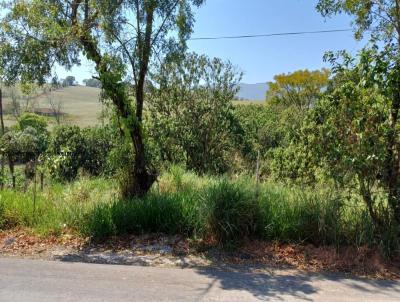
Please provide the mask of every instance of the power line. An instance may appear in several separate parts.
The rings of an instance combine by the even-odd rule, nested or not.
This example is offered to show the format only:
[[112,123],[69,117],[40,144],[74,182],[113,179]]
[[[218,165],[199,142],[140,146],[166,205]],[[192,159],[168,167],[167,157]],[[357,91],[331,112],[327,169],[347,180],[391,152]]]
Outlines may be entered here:
[[206,37],[197,37],[189,39],[189,40],[193,41],[202,40],[215,40],[232,39],[236,39],[257,38],[263,37],[284,36],[304,35],[311,34],[319,34],[330,33],[347,32],[352,31],[352,29],[335,29],[331,30],[326,30],[312,31],[292,32],[276,33],[264,34],[248,35],[232,36],[228,36]]

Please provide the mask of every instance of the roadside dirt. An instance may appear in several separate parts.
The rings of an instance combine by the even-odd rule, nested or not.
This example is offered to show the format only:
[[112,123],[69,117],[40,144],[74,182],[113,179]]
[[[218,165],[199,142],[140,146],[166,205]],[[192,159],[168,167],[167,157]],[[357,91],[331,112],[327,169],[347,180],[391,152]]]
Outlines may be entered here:
[[0,231],[0,256],[62,261],[134,265],[167,267],[246,266],[262,270],[273,268],[292,268],[310,272],[339,272],[355,276],[382,279],[400,279],[400,258],[387,262],[377,252],[366,247],[356,248],[342,248],[338,251],[333,247],[317,247],[310,245],[281,244],[258,241],[247,242],[240,248],[233,251],[228,251],[215,248],[212,242],[191,241],[179,236],[168,236],[157,234],[111,238],[103,244],[93,243],[88,240],[67,232],[58,236],[49,236],[43,237],[32,234],[29,230],[19,230]]

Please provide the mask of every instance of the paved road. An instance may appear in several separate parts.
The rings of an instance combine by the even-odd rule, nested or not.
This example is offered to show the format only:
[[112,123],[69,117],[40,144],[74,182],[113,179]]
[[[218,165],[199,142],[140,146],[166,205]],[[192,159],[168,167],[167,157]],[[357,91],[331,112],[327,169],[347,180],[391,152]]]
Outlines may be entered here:
[[294,271],[272,271],[268,273],[252,273],[242,270],[202,269],[174,269],[143,267],[54,262],[10,259],[0,258],[0,302],[25,302],[71,301],[75,302],[98,301],[128,302],[137,301],[256,301],[260,300],[275,301],[354,301],[400,301],[400,282],[382,281],[370,281],[359,279],[349,279],[338,276],[306,274]]

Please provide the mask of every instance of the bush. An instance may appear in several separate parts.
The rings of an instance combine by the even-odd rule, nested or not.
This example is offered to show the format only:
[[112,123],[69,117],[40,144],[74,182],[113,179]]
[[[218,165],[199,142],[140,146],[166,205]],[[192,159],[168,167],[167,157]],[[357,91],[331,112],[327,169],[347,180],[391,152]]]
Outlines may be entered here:
[[50,174],[56,179],[62,181],[70,181],[76,178],[79,169],[82,165],[85,155],[85,143],[84,138],[80,129],[78,126],[67,126],[63,125],[56,128],[53,132],[50,141],[48,152],[50,159]]
[[76,126],[60,126],[55,129],[52,134],[48,151],[50,167],[50,171],[53,177],[61,181],[71,181],[75,179],[78,173],[79,169],[81,169],[93,176],[98,176],[104,174],[108,168],[108,164],[107,160],[114,143],[113,138],[114,137],[112,130],[108,128],[87,128],[82,130]]
[[108,167],[107,162],[108,156],[110,152],[114,146],[115,133],[113,133],[112,129],[108,127],[96,127],[92,128],[87,128],[82,131],[82,135],[84,139],[85,145],[85,154],[82,160],[82,168],[92,176],[98,176],[103,174],[107,172]]
[[25,113],[21,115],[21,116],[18,120],[18,125],[20,129],[20,130],[24,130],[29,127],[31,127],[35,129],[39,133],[43,133],[47,132],[47,123],[46,119],[36,114],[32,113]]

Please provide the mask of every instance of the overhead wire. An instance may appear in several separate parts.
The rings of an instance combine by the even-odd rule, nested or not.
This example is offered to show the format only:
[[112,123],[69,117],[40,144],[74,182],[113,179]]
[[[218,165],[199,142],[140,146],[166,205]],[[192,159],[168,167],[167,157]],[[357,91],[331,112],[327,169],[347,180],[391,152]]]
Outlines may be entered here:
[[321,34],[332,33],[349,32],[353,30],[351,29],[332,29],[330,30],[323,30],[311,31],[289,32],[276,33],[258,34],[241,35],[233,36],[226,36],[204,37],[196,37],[188,39],[191,41],[208,40],[217,40],[238,39],[259,38],[267,37],[282,36],[308,35],[311,34]]

